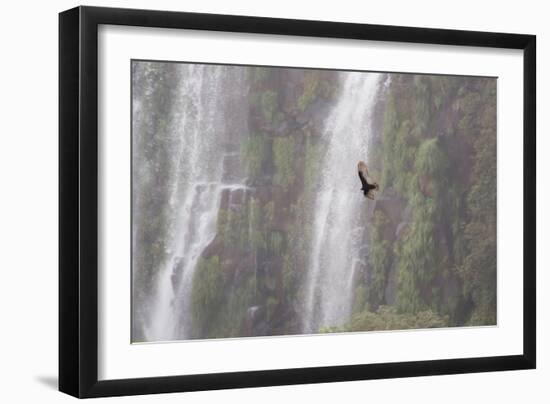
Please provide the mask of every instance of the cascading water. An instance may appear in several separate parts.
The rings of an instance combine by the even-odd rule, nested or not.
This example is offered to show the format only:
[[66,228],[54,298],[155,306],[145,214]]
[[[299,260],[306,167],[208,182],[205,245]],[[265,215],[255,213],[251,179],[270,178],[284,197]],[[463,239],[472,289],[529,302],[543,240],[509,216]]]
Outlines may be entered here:
[[356,173],[358,161],[365,160],[372,129],[372,116],[382,77],[380,73],[340,73],[340,94],[325,122],[322,136],[327,149],[321,164],[321,169],[313,211],[314,215],[305,293],[304,311],[302,317],[302,332],[307,333],[317,332],[321,327],[333,327],[343,323],[349,319],[353,295],[353,274],[355,265],[362,259],[360,252],[363,234],[367,226],[361,218],[361,208],[366,203],[360,191],[360,183]]
[[192,334],[191,297],[194,273],[202,253],[216,235],[217,219],[222,193],[246,189],[239,165],[232,162],[239,161],[240,138],[247,133],[247,110],[243,107],[247,95],[246,70],[224,66],[176,64],[174,76],[175,96],[171,99],[169,111],[164,112],[167,116],[166,141],[171,149],[169,161],[168,189],[169,195],[166,214],[168,225],[165,238],[168,242],[164,263],[155,274],[154,287],[148,304],[149,310],[145,322],[145,340],[150,341],[163,341],[189,338]]

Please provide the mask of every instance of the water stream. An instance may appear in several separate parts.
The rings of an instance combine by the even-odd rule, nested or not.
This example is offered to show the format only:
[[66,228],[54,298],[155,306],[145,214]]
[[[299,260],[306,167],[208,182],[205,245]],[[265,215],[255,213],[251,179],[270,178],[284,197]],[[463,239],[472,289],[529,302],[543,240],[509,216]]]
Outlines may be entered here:
[[304,333],[316,332],[322,327],[338,326],[349,319],[353,295],[353,274],[355,266],[362,258],[359,253],[362,243],[362,235],[366,229],[366,224],[361,218],[361,209],[367,203],[360,192],[360,184],[356,173],[357,161],[367,159],[367,148],[372,130],[372,116],[382,76],[374,73],[340,73],[340,92],[337,100],[326,119],[322,135],[328,147],[322,161],[314,207],[313,229],[305,291],[304,311],[302,317],[302,328]]
[[150,341],[185,339],[191,335],[191,299],[194,273],[202,253],[215,237],[218,213],[223,192],[233,192],[246,188],[240,166],[231,162],[239,159],[240,137],[247,134],[247,110],[243,107],[246,94],[246,70],[219,66],[178,64],[174,85],[178,86],[176,98],[172,100],[168,126],[173,151],[171,155],[169,180],[169,221],[170,225],[166,239],[170,241],[165,260],[156,277],[156,287],[151,299],[146,339]]

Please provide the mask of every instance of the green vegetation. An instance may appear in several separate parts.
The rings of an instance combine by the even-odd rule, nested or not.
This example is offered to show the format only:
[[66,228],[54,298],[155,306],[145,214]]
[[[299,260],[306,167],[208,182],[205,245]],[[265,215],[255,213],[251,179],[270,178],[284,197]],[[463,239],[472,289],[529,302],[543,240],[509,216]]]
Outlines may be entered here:
[[306,146],[304,168],[304,193],[310,193],[313,189],[319,176],[319,172],[321,167],[321,153],[322,149],[320,144],[315,143],[309,136],[306,141]]
[[[493,80],[469,80],[467,86],[461,85],[462,78],[419,76],[412,77],[403,75],[394,78],[386,99],[381,144],[382,155],[374,159],[374,167],[382,172],[382,188],[395,190],[396,197],[406,205],[396,223],[390,223],[381,211],[375,211],[369,235],[370,245],[369,263],[371,274],[368,286],[368,308],[355,316],[350,329],[416,328],[420,317],[425,320],[432,318],[421,313],[432,313],[435,326],[496,324],[496,88]],[[396,273],[396,300],[384,314],[371,312],[385,303],[384,291],[392,271]],[[400,223],[406,230],[394,238],[386,235]]]
[[448,324],[446,319],[429,310],[420,311],[412,315],[399,313],[395,308],[386,306],[380,306],[376,312],[364,312],[353,317],[347,327],[345,326],[346,331],[360,331],[383,330],[415,329],[445,327]]
[[442,317],[430,310],[421,311],[414,314],[407,314],[399,313],[394,307],[386,306],[380,306],[376,312],[364,311],[353,316],[349,322],[339,327],[324,327],[318,331],[322,333],[339,332],[375,331],[386,330],[423,329],[430,328],[437,328],[447,326],[448,322],[447,318]]
[[271,122],[275,115],[278,105],[277,106],[278,101],[277,100],[278,96],[276,92],[271,90],[269,90],[264,92],[261,96],[260,101],[261,106],[263,115],[266,121]]
[[372,308],[376,308],[380,305],[385,303],[384,298],[384,294],[387,283],[388,270],[391,266],[393,257],[392,245],[390,241],[384,239],[384,232],[389,224],[389,220],[382,211],[376,211],[372,220],[371,230],[369,233],[369,245],[371,246],[369,250],[368,262],[371,275],[369,283],[365,286],[368,290],[369,302]]
[[249,240],[249,247],[255,251],[259,249],[265,248],[265,238],[261,228],[262,224],[262,209],[258,200],[253,198],[249,203],[249,222],[248,226],[249,234],[248,233]]
[[292,184],[295,178],[294,159],[295,138],[291,136],[289,137],[277,137],[273,142],[273,159],[275,167],[274,183],[285,188]]
[[283,235],[280,232],[274,231],[270,234],[269,250],[274,253],[277,254],[281,253],[283,251],[284,241]]
[[262,67],[255,67],[251,69],[252,80],[253,84],[257,85],[260,84],[270,77],[270,69]]
[[283,288],[284,292],[283,295],[287,302],[292,302],[296,298],[296,294],[298,290],[298,269],[296,268],[295,261],[288,253],[283,256]]
[[263,166],[269,154],[269,144],[265,137],[260,134],[255,134],[248,138],[246,142],[242,146],[241,155],[242,155],[248,170],[248,174],[251,178],[255,178],[261,175]]
[[305,111],[308,106],[318,99],[330,99],[334,96],[335,90],[334,84],[323,78],[323,72],[315,70],[304,71],[304,80],[302,93],[297,101],[297,109],[301,112]]
[[[469,321],[471,325],[496,323],[496,194],[496,136],[494,136],[496,125],[496,105],[492,104],[486,105],[482,100],[488,97],[496,97],[496,86],[492,83],[483,89],[479,97],[472,98],[464,105],[468,112],[460,123],[464,133],[474,137],[473,144],[476,156],[472,169],[473,182],[467,197],[468,219],[465,225],[464,234],[466,250],[470,253],[465,256],[458,268],[458,273],[463,281],[464,291],[467,298],[471,299],[475,307]],[[481,109],[484,113],[473,115],[473,111]],[[475,131],[480,131],[476,137]]]
[[221,271],[219,257],[215,256],[207,259],[200,258],[193,281],[192,297],[193,311],[193,318],[194,324],[198,329],[203,330],[207,327],[211,319],[216,317],[218,308],[223,300],[224,295],[223,274]]
[[318,79],[319,73],[315,71],[305,72],[305,78],[304,89],[302,95],[298,99],[297,106],[300,111],[304,111],[308,105],[312,102],[316,95],[320,83]]

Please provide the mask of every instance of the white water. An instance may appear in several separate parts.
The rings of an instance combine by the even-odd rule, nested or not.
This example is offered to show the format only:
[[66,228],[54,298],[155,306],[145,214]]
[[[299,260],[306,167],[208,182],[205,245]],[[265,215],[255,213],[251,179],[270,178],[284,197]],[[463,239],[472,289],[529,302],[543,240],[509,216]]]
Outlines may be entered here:
[[170,227],[165,239],[169,241],[165,262],[157,273],[154,292],[149,303],[150,308],[145,335],[147,341],[163,341],[189,338],[192,332],[191,307],[191,291],[196,267],[202,253],[216,235],[217,219],[222,193],[246,188],[241,174],[227,169],[227,159],[239,158],[239,137],[246,133],[246,109],[242,98],[246,93],[245,71],[218,66],[180,64],[176,66],[177,72],[177,94],[169,112],[168,140],[173,150],[169,164],[169,219]]
[[317,332],[321,327],[330,327],[340,325],[349,319],[353,295],[353,274],[355,265],[363,259],[359,253],[366,224],[361,219],[361,209],[368,203],[360,191],[361,186],[357,174],[357,161],[367,160],[367,147],[372,130],[372,115],[382,75],[371,73],[340,73],[341,90],[337,101],[326,120],[322,136],[328,147],[322,163],[314,209],[313,230],[305,292],[304,312],[302,318],[302,328],[305,333]]

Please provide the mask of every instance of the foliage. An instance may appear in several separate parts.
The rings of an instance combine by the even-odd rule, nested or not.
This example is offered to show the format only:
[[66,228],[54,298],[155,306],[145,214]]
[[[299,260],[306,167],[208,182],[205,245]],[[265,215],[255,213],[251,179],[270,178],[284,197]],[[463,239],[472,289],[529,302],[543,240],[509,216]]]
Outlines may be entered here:
[[359,283],[355,288],[353,292],[352,314],[360,313],[367,308],[367,291],[365,285]]
[[263,116],[266,121],[271,122],[275,115],[278,105],[278,96],[276,92],[271,90],[266,90],[268,91],[263,92],[261,96],[260,101]]
[[357,314],[353,315],[350,321],[339,327],[324,327],[318,331],[322,333],[333,332],[348,332],[371,331],[418,329],[438,328],[447,326],[448,322],[447,318],[438,315],[430,310],[421,311],[414,314],[398,312],[395,307],[387,306],[380,306],[376,312],[365,310]]
[[[262,230],[262,208],[259,201],[253,198],[249,203],[249,214],[248,221],[249,219],[248,228],[249,232],[248,237],[249,247],[254,250],[265,248],[265,239],[264,234]],[[265,213],[265,206],[263,210]]]
[[193,315],[194,325],[203,330],[216,315],[223,300],[224,293],[223,286],[223,275],[221,271],[219,257],[215,256],[206,259],[202,258],[199,260],[193,281],[192,295]]
[[281,253],[283,251],[284,243],[284,238],[283,236],[280,232],[274,231],[270,233],[269,246],[270,247],[268,247],[271,252],[277,254]]
[[263,166],[269,154],[269,144],[265,138],[265,137],[260,134],[256,134],[249,137],[243,145],[241,154],[247,167],[248,175],[252,178],[256,178],[261,175]]
[[[482,100],[488,96],[494,97],[496,93],[495,85],[487,85],[482,91],[479,97],[472,97],[465,106],[470,114],[466,114],[464,119],[468,119],[467,123],[462,121],[462,129],[467,132],[479,131],[479,136],[475,137],[473,143],[476,157],[472,173],[472,183],[467,199],[467,205],[469,216],[464,232],[465,243],[468,254],[462,261],[462,265],[458,266],[458,272],[464,283],[464,292],[467,298],[472,300],[475,306],[468,324],[496,324],[496,197],[497,193],[496,174],[496,138],[493,134],[496,130],[496,105],[483,105]],[[481,109],[483,113],[474,115],[472,111]]]
[[322,149],[320,144],[316,143],[308,136],[306,143],[305,151],[304,168],[304,193],[308,193],[312,191],[318,180],[321,167],[321,153]]
[[300,111],[304,111],[309,104],[314,100],[318,90],[319,86],[319,71],[310,71],[305,73],[305,80],[303,93],[301,95],[298,99],[297,106]]
[[270,70],[269,68],[261,67],[253,67],[251,73],[252,77],[252,81],[255,85],[260,84],[270,77]]
[[380,306],[376,312],[365,311],[353,317],[348,325],[344,327],[347,331],[363,331],[386,330],[413,329],[433,328],[444,327],[447,325],[447,319],[438,315],[430,310],[420,311],[414,314],[407,314],[399,313],[394,307],[386,306]]
[[218,213],[218,234],[221,235],[223,241],[226,246],[237,249],[246,247],[249,241],[249,228],[246,221],[247,215],[245,211],[241,210],[236,211],[231,209],[220,209]]
[[[393,80],[386,98],[381,143],[382,158],[377,158],[382,174],[382,188],[392,188],[408,206],[407,231],[393,241],[382,236],[387,225],[375,211],[369,236],[369,256],[370,280],[368,297],[371,308],[383,303],[383,289],[391,271],[397,271],[397,287],[395,309],[402,314],[416,314],[429,310],[443,314],[451,324],[494,324],[496,317],[496,125],[495,85],[493,80],[470,80],[468,86],[461,85],[461,79],[436,76],[415,76],[411,81],[408,77],[402,76]],[[462,285],[462,292],[457,295],[449,285]],[[473,162],[471,175],[467,175],[469,161]],[[441,117],[454,115],[458,118],[445,120]]]
[[298,276],[297,269],[295,266],[295,261],[291,255],[287,252],[283,257],[283,288],[284,292],[283,295],[287,301],[291,301],[295,298],[298,290],[298,282],[297,284]]
[[370,306],[375,308],[384,303],[384,295],[387,281],[388,271],[392,264],[393,256],[392,245],[390,241],[384,238],[384,231],[389,224],[389,220],[382,211],[376,211],[372,220],[372,226],[369,235],[369,248],[368,263],[370,271],[370,279],[368,285],[368,299]]
[[215,318],[211,318],[202,334],[208,338],[217,338],[238,337],[243,335],[243,325],[246,321],[247,309],[254,304],[257,298],[256,293],[257,288],[255,276],[247,273],[247,276],[234,280],[232,285],[228,286],[229,293],[224,294],[224,300],[218,307],[218,312]]
[[[431,77],[416,75],[413,80],[414,86],[413,85],[415,95],[413,103],[414,107],[414,113],[416,120],[413,132],[416,136],[425,136],[430,123],[432,103],[430,87]],[[438,99],[436,106],[441,104],[441,98]]]
[[279,185],[285,188],[292,184],[295,180],[294,159],[294,149],[296,141],[294,137],[290,136],[291,137],[277,137],[273,142],[273,159],[275,167],[275,171],[274,180],[275,184]]
[[276,309],[279,303],[279,301],[274,297],[271,296],[267,298],[266,302],[267,320],[272,320]]
[[415,162],[415,170],[421,175],[433,177],[439,176],[441,173],[445,174],[446,172],[448,159],[444,152],[439,145],[439,139],[436,137],[425,140],[421,143],[418,149],[418,153]]

